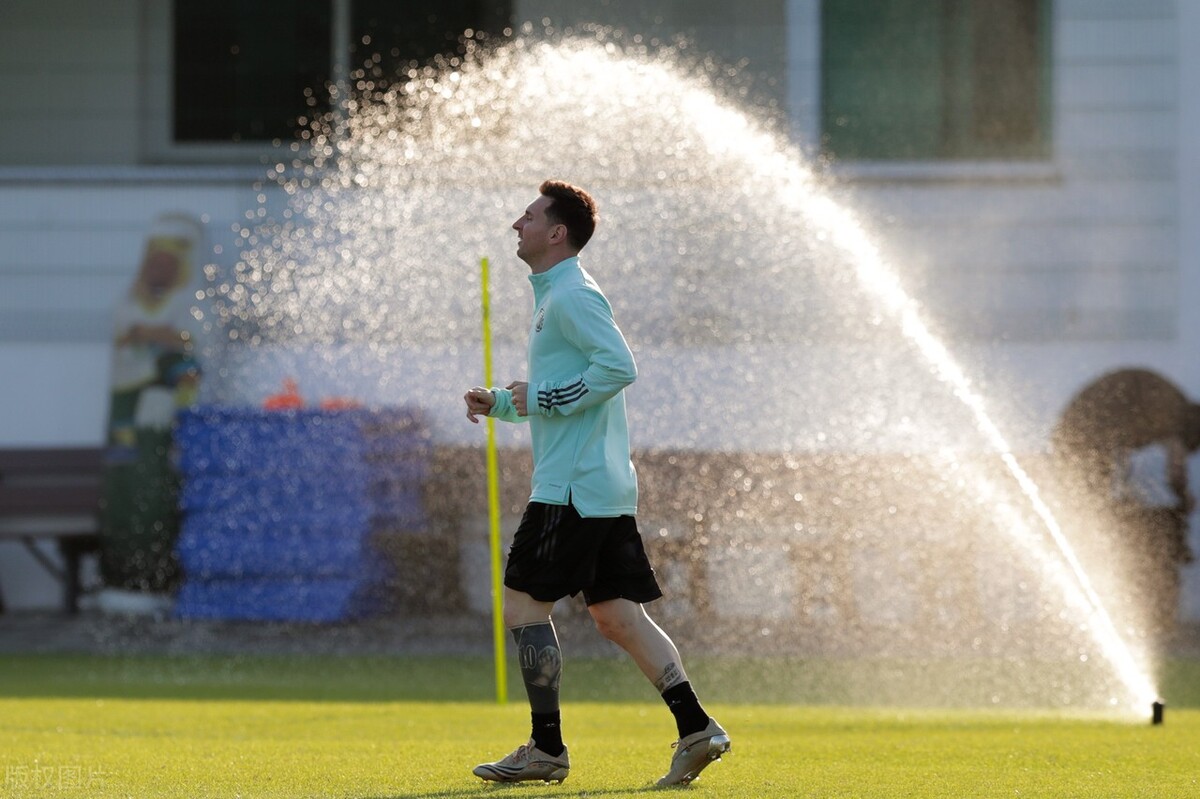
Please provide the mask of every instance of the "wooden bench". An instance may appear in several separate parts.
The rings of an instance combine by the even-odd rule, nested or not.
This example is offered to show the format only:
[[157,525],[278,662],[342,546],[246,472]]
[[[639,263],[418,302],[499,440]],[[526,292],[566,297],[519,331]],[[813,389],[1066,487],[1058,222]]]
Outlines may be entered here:
[[[41,565],[63,585],[65,610],[76,614],[81,589],[80,570],[82,555],[99,549],[99,504],[101,492],[103,449],[99,447],[77,447],[73,448],[36,448],[0,449],[0,541],[20,541]],[[37,539],[55,539],[63,563],[61,567],[36,545]],[[3,597],[0,593],[0,612],[3,612]]]

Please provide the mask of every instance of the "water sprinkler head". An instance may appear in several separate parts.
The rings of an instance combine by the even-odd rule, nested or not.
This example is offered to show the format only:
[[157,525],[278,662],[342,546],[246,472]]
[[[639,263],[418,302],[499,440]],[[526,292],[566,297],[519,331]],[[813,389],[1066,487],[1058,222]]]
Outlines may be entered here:
[[1164,721],[1165,705],[1161,700],[1157,700],[1152,703],[1152,725],[1161,725]]

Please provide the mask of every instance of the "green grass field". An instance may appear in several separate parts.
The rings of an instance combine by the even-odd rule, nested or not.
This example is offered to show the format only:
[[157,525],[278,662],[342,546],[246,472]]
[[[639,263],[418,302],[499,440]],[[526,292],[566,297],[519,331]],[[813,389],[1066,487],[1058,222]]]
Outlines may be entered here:
[[[625,660],[569,660],[564,685],[564,730],[574,769],[564,785],[487,786],[469,774],[475,762],[504,755],[527,736],[528,714],[518,682],[511,680],[509,705],[491,702],[491,662],[483,658],[286,658],[18,656],[0,660],[0,797],[416,797],[633,796],[648,792],[670,758],[674,727],[666,710]],[[691,669],[709,707],[732,733],[735,751],[682,793],[713,797],[1200,797],[1200,663],[1175,661],[1160,679],[1169,702],[1166,724],[1160,727],[1064,710],[986,710],[966,708],[847,707],[829,704],[810,675],[845,672],[846,664],[753,661],[737,664],[699,661]]]

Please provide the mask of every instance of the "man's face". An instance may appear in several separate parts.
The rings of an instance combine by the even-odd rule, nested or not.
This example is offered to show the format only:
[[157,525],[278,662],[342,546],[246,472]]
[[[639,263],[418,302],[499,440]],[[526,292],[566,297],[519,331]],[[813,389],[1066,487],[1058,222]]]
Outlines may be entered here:
[[546,208],[552,204],[552,198],[545,195],[539,195],[538,199],[528,206],[523,215],[514,222],[512,228],[518,232],[517,256],[532,267],[540,265],[553,244],[558,242],[565,233],[561,224],[552,222],[546,217]]

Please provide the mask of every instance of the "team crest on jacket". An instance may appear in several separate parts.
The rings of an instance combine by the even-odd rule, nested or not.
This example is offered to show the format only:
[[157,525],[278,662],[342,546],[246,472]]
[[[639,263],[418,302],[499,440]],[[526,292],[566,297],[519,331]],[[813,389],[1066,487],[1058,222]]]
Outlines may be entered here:
[[539,310],[535,326],[535,332],[540,332],[543,328],[545,320],[545,309],[543,308]]

